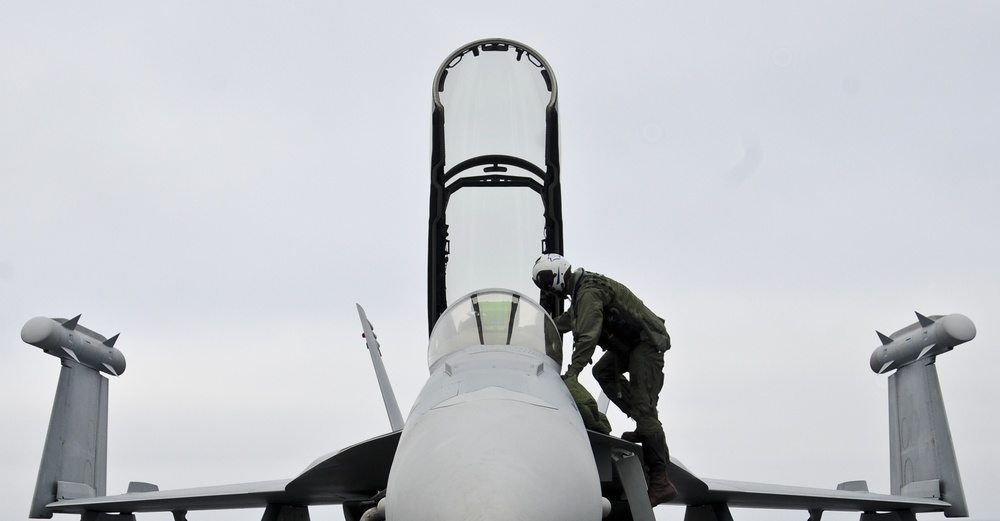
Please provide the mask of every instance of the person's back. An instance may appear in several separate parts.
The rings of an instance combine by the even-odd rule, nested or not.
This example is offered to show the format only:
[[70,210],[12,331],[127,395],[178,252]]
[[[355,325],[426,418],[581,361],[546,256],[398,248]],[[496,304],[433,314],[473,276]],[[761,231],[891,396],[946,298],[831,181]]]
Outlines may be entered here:
[[[650,310],[628,287],[602,274],[578,269],[572,276],[576,279],[573,292],[569,295],[574,301],[589,292],[597,292],[604,309],[605,330],[611,332],[620,332],[620,341],[634,344],[640,341],[647,341],[663,352],[670,348],[670,340],[663,319]],[[601,345],[607,350],[613,347]]]

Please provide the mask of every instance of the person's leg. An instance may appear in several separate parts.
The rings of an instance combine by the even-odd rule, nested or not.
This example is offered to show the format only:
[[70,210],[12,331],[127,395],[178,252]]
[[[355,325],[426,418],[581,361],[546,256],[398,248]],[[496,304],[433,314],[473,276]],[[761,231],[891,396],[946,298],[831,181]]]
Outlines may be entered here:
[[606,395],[622,412],[631,417],[632,398],[629,380],[622,374],[628,370],[629,364],[629,358],[627,353],[620,353],[610,350],[605,352],[592,369],[592,373]]
[[676,489],[667,476],[666,470],[669,459],[669,452],[657,409],[659,395],[663,385],[663,354],[650,344],[641,343],[631,351],[629,370],[632,403],[631,408],[637,426],[634,437],[642,443],[643,456],[649,472],[649,499],[653,506],[673,499],[677,494]]

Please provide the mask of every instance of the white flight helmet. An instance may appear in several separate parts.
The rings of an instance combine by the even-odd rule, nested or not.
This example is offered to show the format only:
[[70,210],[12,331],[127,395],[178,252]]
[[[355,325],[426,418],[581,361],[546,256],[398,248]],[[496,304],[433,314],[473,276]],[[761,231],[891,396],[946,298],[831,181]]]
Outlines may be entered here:
[[544,291],[553,291],[558,294],[564,294],[566,289],[566,280],[572,270],[571,264],[563,255],[549,253],[541,256],[536,260],[532,270],[532,279],[539,288]]

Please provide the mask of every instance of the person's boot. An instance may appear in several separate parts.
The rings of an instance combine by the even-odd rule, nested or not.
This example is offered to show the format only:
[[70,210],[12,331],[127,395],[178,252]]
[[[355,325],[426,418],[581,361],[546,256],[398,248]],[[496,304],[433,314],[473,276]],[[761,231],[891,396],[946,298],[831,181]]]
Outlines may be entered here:
[[643,449],[643,457],[649,469],[649,479],[648,494],[651,507],[674,499],[678,494],[676,488],[667,476],[666,470],[668,459],[668,451],[664,434],[657,433],[650,435],[640,435]]
[[648,490],[648,494],[651,507],[654,507],[659,504],[668,502],[677,497],[678,493],[675,487],[666,474],[665,469],[658,472],[650,471],[650,481]]

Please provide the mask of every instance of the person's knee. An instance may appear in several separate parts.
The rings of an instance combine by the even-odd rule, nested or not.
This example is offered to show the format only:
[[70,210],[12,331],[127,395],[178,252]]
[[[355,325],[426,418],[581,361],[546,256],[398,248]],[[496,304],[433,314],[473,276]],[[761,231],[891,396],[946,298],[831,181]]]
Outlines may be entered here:
[[662,430],[662,425],[658,417],[658,412],[656,407],[649,403],[644,401],[637,401],[633,399],[631,404],[632,416],[635,420],[637,425],[637,432],[646,432],[650,433]]
[[644,435],[648,434],[650,435],[664,432],[663,431],[662,424],[656,416],[638,416],[635,418],[636,424],[636,432]]
[[593,365],[592,372],[596,377],[598,374],[615,373],[615,362],[613,358],[607,356],[603,356]]

